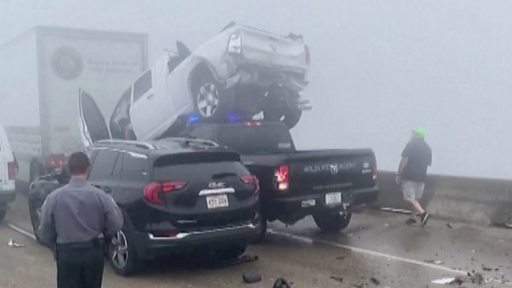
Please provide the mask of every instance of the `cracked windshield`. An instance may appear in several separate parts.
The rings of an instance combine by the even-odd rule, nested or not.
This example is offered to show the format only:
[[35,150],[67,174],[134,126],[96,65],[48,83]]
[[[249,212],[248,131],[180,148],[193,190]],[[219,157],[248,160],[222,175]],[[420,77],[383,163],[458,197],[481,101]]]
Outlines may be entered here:
[[244,287],[273,288],[375,288],[512,287],[512,191],[510,113],[512,89],[512,2],[503,0],[391,1],[222,0],[84,1],[75,0],[0,0],[0,288],[164,288]]

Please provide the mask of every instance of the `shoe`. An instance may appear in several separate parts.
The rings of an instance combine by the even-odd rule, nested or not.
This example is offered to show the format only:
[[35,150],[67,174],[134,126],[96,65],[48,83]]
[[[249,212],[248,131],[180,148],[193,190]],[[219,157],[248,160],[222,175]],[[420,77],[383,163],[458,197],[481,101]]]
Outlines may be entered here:
[[407,225],[413,225],[417,224],[417,221],[413,218],[409,218],[406,222]]
[[424,212],[420,217],[421,217],[421,225],[424,226],[426,225],[429,219],[430,215],[428,212]]

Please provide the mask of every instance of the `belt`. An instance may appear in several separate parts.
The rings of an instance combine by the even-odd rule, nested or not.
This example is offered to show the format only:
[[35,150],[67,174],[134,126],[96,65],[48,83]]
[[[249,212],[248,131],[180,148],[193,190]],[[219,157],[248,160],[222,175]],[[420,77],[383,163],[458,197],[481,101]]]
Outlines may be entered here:
[[91,241],[77,242],[67,243],[57,244],[57,248],[60,249],[86,249],[99,248],[103,247],[103,239],[95,238],[97,239],[89,240]]

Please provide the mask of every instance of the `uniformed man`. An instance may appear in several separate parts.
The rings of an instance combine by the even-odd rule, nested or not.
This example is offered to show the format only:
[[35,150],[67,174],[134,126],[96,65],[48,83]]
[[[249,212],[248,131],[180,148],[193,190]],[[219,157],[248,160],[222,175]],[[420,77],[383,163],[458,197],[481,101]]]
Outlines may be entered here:
[[108,237],[119,231],[123,224],[123,217],[118,207],[111,196],[87,183],[86,178],[89,172],[90,164],[88,156],[80,151],[71,155],[68,161],[68,169],[71,175],[70,183],[52,192],[47,198],[42,208],[41,221],[38,231],[38,235],[43,243],[55,249],[57,268],[57,278],[58,288],[99,288],[102,284],[103,267],[104,265],[102,235]]

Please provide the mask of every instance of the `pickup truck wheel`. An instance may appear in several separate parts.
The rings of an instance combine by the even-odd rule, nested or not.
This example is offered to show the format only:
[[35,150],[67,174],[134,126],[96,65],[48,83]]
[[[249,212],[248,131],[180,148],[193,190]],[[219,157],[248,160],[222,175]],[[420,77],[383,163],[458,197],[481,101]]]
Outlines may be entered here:
[[204,120],[209,121],[220,121],[225,120],[226,115],[232,110],[234,103],[233,95],[232,91],[223,89],[222,85],[216,80],[207,68],[202,68],[197,71],[191,88],[194,99],[195,112]]
[[138,261],[137,260],[132,244],[123,229],[113,236],[109,243],[107,244],[108,254],[109,261],[112,267],[117,274],[123,276],[128,276],[133,275],[136,271]]
[[36,238],[37,242],[41,243],[38,234],[38,228],[40,223],[42,204],[43,206],[44,201],[39,199],[35,199],[29,202],[29,212],[32,226],[34,234]]
[[301,110],[297,108],[287,108],[287,109],[284,115],[284,119],[281,121],[284,123],[288,126],[289,129],[291,129],[295,127],[298,123],[302,115],[302,110]]
[[266,238],[268,227],[268,219],[262,213],[260,216],[260,225],[261,229],[259,234],[258,235],[256,239],[255,237],[254,243],[257,244],[263,242]]
[[323,232],[328,233],[335,233],[347,227],[350,222],[352,213],[348,212],[333,212],[329,211],[329,212],[320,213],[313,216],[314,220],[317,225]]

